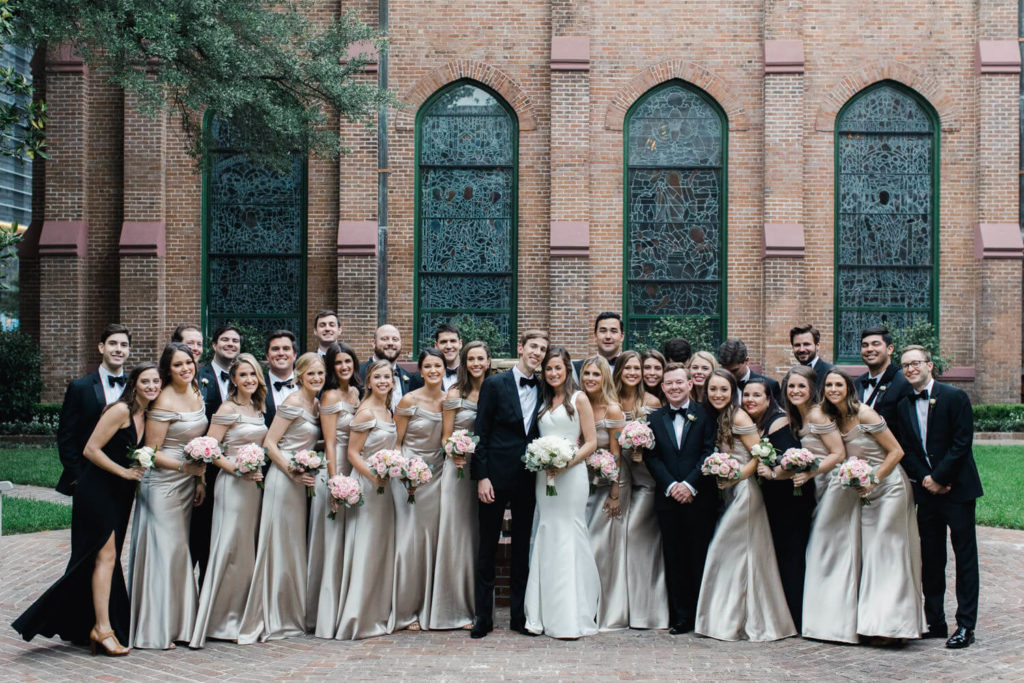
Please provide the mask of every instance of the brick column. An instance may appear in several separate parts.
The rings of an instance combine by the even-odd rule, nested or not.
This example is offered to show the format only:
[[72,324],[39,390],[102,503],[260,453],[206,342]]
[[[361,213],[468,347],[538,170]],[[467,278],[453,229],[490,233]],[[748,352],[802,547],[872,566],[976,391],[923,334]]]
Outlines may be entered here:
[[136,96],[126,92],[124,99],[124,130],[123,223],[119,243],[120,269],[119,318],[133,332],[132,355],[135,360],[156,359],[170,337],[166,317],[165,215],[166,201],[166,117],[161,113],[155,120],[140,113]]
[[550,336],[557,343],[570,343],[569,353],[577,359],[591,351],[586,341],[591,337],[581,333],[581,329],[588,329],[589,311],[589,277],[592,266],[589,256],[589,200],[590,176],[589,171],[590,51],[589,38],[585,36],[553,36],[551,50],[551,85],[550,178],[551,205],[549,278]]
[[1006,143],[1018,139],[1020,53],[1016,40],[978,40],[978,225],[976,229],[975,254],[979,261],[979,278],[976,335],[976,366],[975,401],[987,403],[1018,402],[1020,388],[1021,350],[1022,242],[1017,218],[1019,209],[1017,193],[1007,190],[1018,186],[1018,145]]
[[86,196],[88,145],[88,68],[69,45],[50,48],[47,55],[46,78],[49,119],[47,130],[47,144],[50,157],[47,164],[47,189],[43,222],[39,237],[39,317],[43,328],[59,320],[63,334],[41,334],[43,401],[59,401],[67,381],[82,373],[95,358],[95,347],[85,338],[88,289],[85,266],[87,233]]
[[803,212],[803,172],[804,64],[802,40],[766,40],[764,46],[765,71],[764,94],[764,156],[763,305],[764,373],[777,378],[794,363],[788,332],[795,324],[814,321],[808,310],[805,276]]

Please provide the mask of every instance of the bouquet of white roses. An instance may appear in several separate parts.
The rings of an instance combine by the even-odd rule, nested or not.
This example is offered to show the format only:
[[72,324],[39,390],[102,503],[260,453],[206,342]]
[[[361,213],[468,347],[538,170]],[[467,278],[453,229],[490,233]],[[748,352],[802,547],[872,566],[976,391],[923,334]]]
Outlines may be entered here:
[[566,439],[558,436],[547,436],[533,440],[528,446],[527,451],[522,458],[528,470],[535,472],[545,471],[547,479],[546,486],[546,496],[557,496],[557,490],[554,481],[554,471],[566,467],[575,455],[576,447]]

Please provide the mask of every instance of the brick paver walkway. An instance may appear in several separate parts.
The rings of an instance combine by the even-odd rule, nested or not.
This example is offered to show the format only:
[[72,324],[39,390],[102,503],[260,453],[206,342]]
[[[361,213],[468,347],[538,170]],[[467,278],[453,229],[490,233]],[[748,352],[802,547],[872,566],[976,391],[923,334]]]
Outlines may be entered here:
[[[784,679],[881,681],[894,679],[955,681],[1024,679],[1024,654],[1020,638],[1024,630],[1024,532],[984,528],[979,530],[982,577],[980,628],[976,645],[960,652],[943,649],[941,641],[915,641],[900,649],[822,644],[795,638],[772,644],[724,643],[690,635],[674,637],[664,632],[627,631],[603,634],[573,642],[525,637],[500,629],[481,641],[471,640],[466,632],[403,633],[359,642],[336,642],[307,637],[247,646],[213,642],[203,651],[135,651],[125,659],[91,658],[86,650],[42,638],[26,644],[8,625],[64,570],[70,540],[67,530],[0,538],[0,681],[100,680],[105,681],[374,679],[467,680],[541,679],[548,680],[735,680]],[[507,624],[507,610],[499,615],[499,626]],[[946,600],[951,619],[953,610],[951,593]]]

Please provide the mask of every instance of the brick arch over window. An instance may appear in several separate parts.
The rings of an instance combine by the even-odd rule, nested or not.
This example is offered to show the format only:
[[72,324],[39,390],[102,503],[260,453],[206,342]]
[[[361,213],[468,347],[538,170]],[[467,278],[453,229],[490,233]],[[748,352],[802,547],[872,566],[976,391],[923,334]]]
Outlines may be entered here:
[[839,112],[850,99],[868,87],[882,81],[893,81],[913,90],[935,110],[942,131],[950,132],[959,130],[961,114],[956,100],[943,89],[941,81],[917,70],[903,62],[892,60],[880,60],[867,63],[830,86],[825,91],[817,111],[815,127],[817,131],[832,132]]
[[442,89],[457,81],[468,80],[475,81],[495,91],[516,114],[519,131],[528,131],[536,129],[535,105],[520,84],[508,74],[489,64],[470,60],[457,60],[445,64],[435,69],[420,79],[402,96],[401,101],[406,107],[395,114],[396,125],[401,128],[412,129],[415,124],[416,114],[425,102]]
[[730,131],[747,130],[749,126],[749,117],[740,99],[731,89],[726,81],[705,66],[684,60],[678,59],[663,62],[649,67],[634,77],[616,93],[607,107],[605,117],[605,128],[612,130],[622,130],[627,113],[637,100],[656,86],[671,80],[685,81],[698,87],[712,97],[723,111]]

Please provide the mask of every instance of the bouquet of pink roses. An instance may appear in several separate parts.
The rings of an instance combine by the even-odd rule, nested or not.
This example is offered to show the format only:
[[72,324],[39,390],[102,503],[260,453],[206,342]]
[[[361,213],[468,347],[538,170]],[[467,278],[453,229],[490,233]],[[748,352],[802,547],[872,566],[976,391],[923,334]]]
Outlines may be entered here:
[[[855,457],[850,457],[839,466],[837,474],[840,486],[847,488],[858,488],[879,483],[874,469],[868,461]],[[861,498],[861,505],[870,505],[870,501],[865,498]]]
[[[446,455],[450,457],[459,457],[463,458],[474,453],[476,445],[479,441],[478,437],[468,430],[464,429],[461,429],[453,431],[444,444],[443,448]],[[457,479],[464,479],[464,470],[463,465],[457,465]]]
[[[332,498],[342,504],[347,508],[363,505],[363,496],[361,488],[357,480],[352,477],[338,474],[332,477],[327,480],[327,488]],[[336,519],[336,514],[333,510],[327,514],[329,519]]]
[[[810,472],[817,468],[819,461],[817,457],[809,450],[805,448],[789,448],[783,454],[779,462],[783,470],[797,472]],[[803,492],[802,488],[794,485],[793,496],[802,496]]]
[[[235,465],[238,472],[242,474],[247,474],[260,470],[266,462],[266,453],[263,447],[255,443],[250,443],[239,447],[233,459]],[[264,483],[261,481],[256,483],[260,489],[264,489]]]
[[201,436],[192,439],[184,446],[183,450],[186,456],[190,459],[197,462],[209,463],[223,455],[222,451],[218,442],[211,437],[205,436]]
[[594,471],[594,475],[590,484],[590,492],[594,493],[597,487],[602,481],[610,483],[618,482],[619,470],[615,457],[611,452],[606,449],[598,449],[593,453],[587,457],[586,462],[587,467]]
[[740,478],[741,465],[736,459],[726,454],[719,452],[714,452],[705,459],[702,464],[701,469],[702,474],[716,477],[726,481]]
[[[322,469],[326,464],[325,458],[316,452],[308,449],[304,449],[295,453],[291,459],[290,466],[293,471],[301,473],[315,473]],[[307,496],[310,498],[315,497],[315,487],[307,487]]]
[[641,449],[649,449],[653,448],[655,441],[653,431],[644,419],[629,421],[621,430],[618,437],[619,444],[624,448],[631,449],[633,453],[632,460],[638,463],[642,458]]
[[[393,478],[398,479],[402,477],[402,472],[406,462],[406,458],[402,455],[401,451],[396,449],[383,449],[374,453],[366,459],[366,463],[373,474],[382,479],[388,479]],[[378,495],[384,494],[384,486],[379,486],[376,491]]]
[[421,457],[412,457],[406,459],[401,475],[408,492],[407,502],[411,504],[415,504],[415,494],[416,488],[429,482],[432,478],[432,472],[429,466]]

